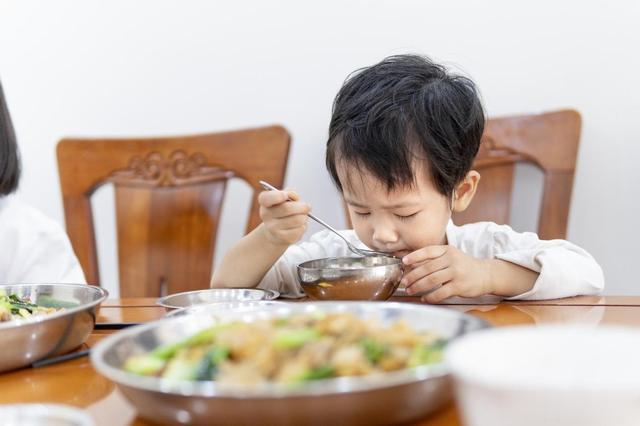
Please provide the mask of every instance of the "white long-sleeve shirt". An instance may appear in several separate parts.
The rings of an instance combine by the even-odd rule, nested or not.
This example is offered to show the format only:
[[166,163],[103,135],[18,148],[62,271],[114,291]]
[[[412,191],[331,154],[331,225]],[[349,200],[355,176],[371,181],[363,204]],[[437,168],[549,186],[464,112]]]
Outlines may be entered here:
[[[601,293],[604,287],[603,271],[589,253],[577,246],[564,240],[540,240],[534,232],[517,233],[507,225],[500,225],[490,222],[482,222],[457,226],[450,221],[446,230],[447,243],[469,255],[481,259],[499,259],[511,262],[539,273],[533,288],[529,291],[508,299],[534,300],[551,299],[581,295],[592,295]],[[300,263],[317,258],[351,256],[351,252],[340,238],[329,231],[321,231],[311,236],[310,240],[291,246],[268,272],[258,286],[279,291],[282,295],[290,297],[302,297],[304,293],[297,278],[296,267]],[[358,247],[366,248],[352,229],[340,233]]]
[[85,277],[67,235],[59,224],[34,208],[23,203],[11,197],[0,197],[0,284],[39,283],[85,283]]

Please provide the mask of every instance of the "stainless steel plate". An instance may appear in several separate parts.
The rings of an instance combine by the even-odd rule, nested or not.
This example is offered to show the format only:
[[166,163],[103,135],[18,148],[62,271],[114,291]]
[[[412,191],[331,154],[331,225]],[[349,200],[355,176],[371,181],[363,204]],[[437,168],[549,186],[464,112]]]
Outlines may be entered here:
[[14,320],[0,323],[0,372],[27,366],[36,361],[70,351],[82,344],[93,330],[99,306],[108,296],[107,291],[99,287],[83,284],[20,284],[18,285],[0,285],[7,294],[17,294],[20,298],[28,297],[35,304],[64,306],[66,310],[47,315],[41,315],[26,319]]
[[136,407],[140,416],[162,423],[225,424],[393,424],[419,419],[441,406],[451,395],[448,372],[444,364],[440,363],[371,376],[341,378],[321,380],[293,388],[272,384],[252,389],[223,388],[213,381],[191,382],[139,376],[123,371],[122,366],[129,356],[150,351],[160,345],[180,340],[216,323],[236,320],[245,321],[257,321],[299,313],[328,312],[352,312],[359,317],[375,319],[384,325],[402,319],[419,330],[433,330],[447,340],[489,326],[480,319],[449,309],[405,303],[371,302],[315,302],[311,303],[288,303],[244,309],[225,310],[216,315],[197,313],[169,318],[121,331],[99,342],[92,351],[91,359],[94,366],[100,373],[118,384],[123,393]]
[[279,295],[278,291],[253,288],[213,288],[173,294],[158,299],[157,304],[168,309],[173,309],[184,308],[198,305],[222,302],[234,302],[247,301],[270,300],[276,299]]
[[281,305],[284,305],[289,302],[265,300],[261,300],[257,301],[224,302],[219,302],[208,304],[199,305],[172,310],[166,313],[165,317],[171,317],[196,314],[194,315],[219,315],[222,311],[231,309],[234,310],[251,310],[257,307],[269,307]]

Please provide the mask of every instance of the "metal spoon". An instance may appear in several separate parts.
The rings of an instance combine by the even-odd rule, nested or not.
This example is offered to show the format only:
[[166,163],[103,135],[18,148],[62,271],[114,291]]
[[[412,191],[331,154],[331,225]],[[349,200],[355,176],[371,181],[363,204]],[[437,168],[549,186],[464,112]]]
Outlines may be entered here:
[[[318,223],[334,233],[342,239],[348,246],[349,250],[356,254],[363,256],[377,256],[396,257],[389,253],[376,251],[367,249],[361,249],[357,247],[352,244],[341,234],[335,229],[324,221],[310,213],[309,212],[308,217],[312,219]],[[264,181],[259,181],[260,185],[266,190],[279,190],[268,183]]]

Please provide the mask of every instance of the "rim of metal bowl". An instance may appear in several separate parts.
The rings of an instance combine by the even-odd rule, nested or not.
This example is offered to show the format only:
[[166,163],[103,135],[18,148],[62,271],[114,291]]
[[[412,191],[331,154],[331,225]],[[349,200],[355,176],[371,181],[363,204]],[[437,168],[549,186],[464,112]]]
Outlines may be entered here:
[[179,296],[183,296],[202,292],[215,291],[249,290],[265,293],[265,298],[259,300],[269,301],[277,298],[281,295],[278,291],[269,289],[255,288],[234,288],[230,287],[228,288],[214,288],[204,289],[175,293],[161,297],[156,300],[156,304],[163,307],[171,309],[179,309],[210,304],[223,302],[231,302],[231,300],[227,301],[223,300],[219,301],[206,301],[192,305],[186,306],[178,306],[167,303],[166,302],[172,298]]
[[4,322],[0,322],[0,330],[16,327],[27,324],[34,324],[77,313],[101,304],[109,295],[108,291],[101,287],[88,284],[62,283],[22,283],[18,284],[4,284],[0,285],[0,289],[8,287],[65,287],[89,289],[89,291],[94,291],[101,296],[97,299],[88,303],[80,304],[72,308],[66,308],[62,311],[44,315],[37,315],[30,318],[22,319],[17,319]]
[[[121,340],[159,326],[163,323],[171,321],[185,321],[198,315],[185,315],[181,316],[165,318],[149,323],[127,329],[111,335],[102,340],[92,349],[91,360],[95,369],[115,383],[134,388],[166,394],[203,397],[228,397],[238,399],[271,399],[287,397],[315,396],[367,391],[412,383],[423,380],[448,376],[449,372],[444,362],[365,376],[350,376],[321,380],[294,387],[273,383],[264,384],[255,388],[236,386],[217,386],[215,381],[200,381],[170,380],[154,377],[148,377],[126,372],[120,368],[110,366],[103,360],[105,352]],[[478,330],[492,326],[488,322],[467,314],[436,307],[395,302],[384,302],[385,307],[401,307],[405,310],[436,309],[456,318],[461,317],[466,318],[476,324]],[[364,304],[380,307],[381,302],[340,301],[339,304]],[[335,301],[305,302],[305,306],[337,304]]]
[[[354,260],[363,259],[366,257],[348,256],[341,256],[337,257],[318,258],[306,261],[299,264],[297,266],[298,269],[303,269],[307,271],[312,271],[333,270],[342,269],[335,267],[314,267],[306,266],[314,262],[321,261],[328,261],[345,259]],[[365,269],[369,270],[379,268],[387,268],[387,267],[399,265],[403,267],[402,259],[400,258],[387,256],[385,257],[379,256],[385,259],[389,259],[389,264],[374,265],[368,266],[364,264],[362,268],[346,269],[352,271],[357,271],[361,269]]]
[[200,304],[181,308],[174,309],[166,313],[163,317],[175,317],[188,315],[192,314],[197,315],[215,315],[224,310],[235,309],[253,309],[264,306],[270,307],[275,306],[286,305],[288,302],[275,300],[248,300],[246,301],[229,301],[213,302],[204,304]]

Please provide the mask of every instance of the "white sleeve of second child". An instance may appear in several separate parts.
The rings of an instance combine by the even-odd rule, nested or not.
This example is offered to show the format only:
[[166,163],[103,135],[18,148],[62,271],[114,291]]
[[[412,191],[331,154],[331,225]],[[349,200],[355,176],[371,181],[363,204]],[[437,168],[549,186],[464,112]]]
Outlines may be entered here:
[[[339,257],[349,255],[348,250],[344,241],[330,231],[326,230],[312,235],[309,241],[300,243],[290,246],[263,278],[258,286],[260,288],[276,290],[283,296],[292,298],[301,297],[305,295],[299,283],[297,275],[297,265],[303,262],[310,260],[328,257]],[[358,246],[362,246],[352,230],[340,231],[348,240]]]
[[577,246],[565,240],[540,240],[536,234],[530,232],[518,233],[506,225],[499,225],[489,222],[482,222],[458,227],[458,247],[464,252],[479,258],[496,258],[516,264],[539,273],[538,277],[532,289],[522,294],[507,299],[536,300],[600,294],[604,287],[604,279],[602,269],[589,253]]
[[4,249],[12,251],[2,255],[7,255],[10,261],[0,273],[3,283],[9,284],[22,283],[86,283],[82,269],[75,255],[67,235],[59,224],[32,207],[13,201],[11,205],[7,206],[3,219],[7,221],[0,230],[1,238],[0,245]]

